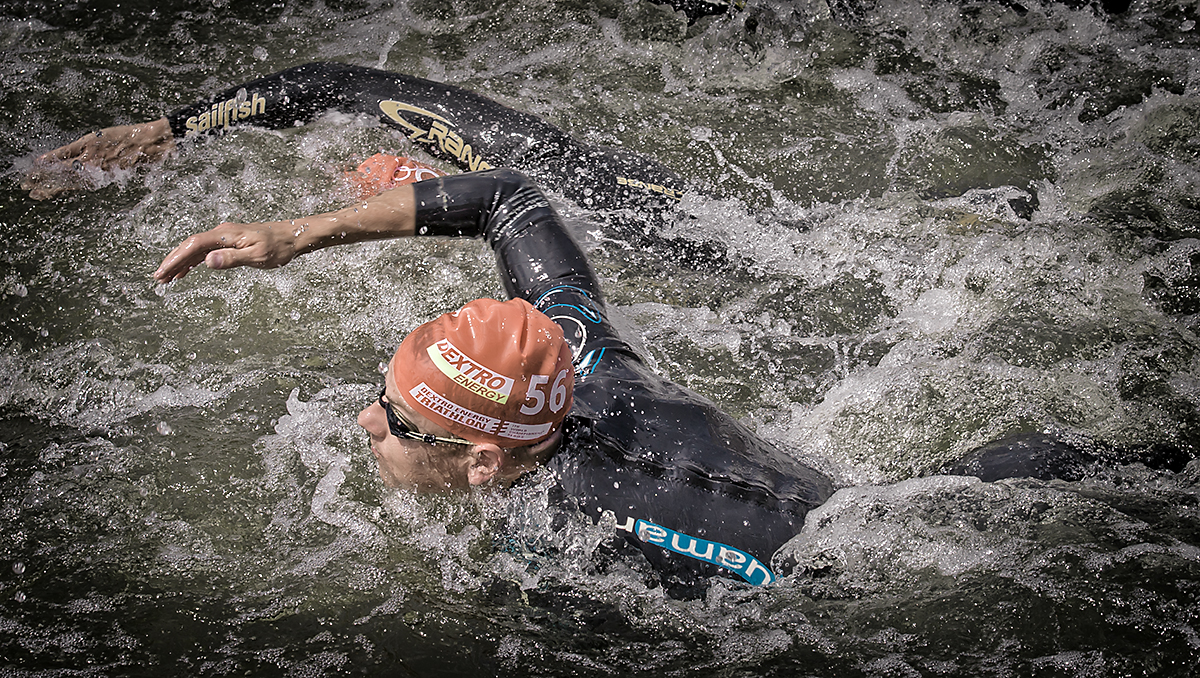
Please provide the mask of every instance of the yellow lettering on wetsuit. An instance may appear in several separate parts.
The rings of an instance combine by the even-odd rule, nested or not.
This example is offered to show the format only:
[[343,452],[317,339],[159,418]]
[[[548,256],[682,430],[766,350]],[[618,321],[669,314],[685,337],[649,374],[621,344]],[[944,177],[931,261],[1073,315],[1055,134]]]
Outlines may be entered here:
[[[387,117],[407,130],[409,139],[436,148],[446,155],[453,158],[473,172],[492,169],[493,165],[483,160],[481,155],[465,142],[453,128],[449,120],[431,111],[407,104],[391,100],[386,100],[379,103],[380,109]],[[428,127],[424,127],[405,117],[402,113],[411,116],[422,116],[430,119]]]
[[234,123],[266,112],[266,99],[255,93],[247,100],[245,90],[238,92],[238,97],[221,102],[214,103],[209,110],[199,115],[190,117],[185,122],[186,134],[201,134],[217,128],[227,129]]
[[682,191],[656,184],[649,184],[639,180],[623,177],[617,177],[617,185],[622,186],[628,186],[632,188],[639,189],[661,194],[667,197],[677,200],[681,200],[683,195]]

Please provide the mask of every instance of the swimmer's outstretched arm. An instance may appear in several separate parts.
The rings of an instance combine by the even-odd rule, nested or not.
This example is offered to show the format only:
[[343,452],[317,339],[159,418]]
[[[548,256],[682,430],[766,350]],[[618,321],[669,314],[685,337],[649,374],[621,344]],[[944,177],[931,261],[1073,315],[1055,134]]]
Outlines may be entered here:
[[523,298],[545,313],[554,308],[552,318],[564,326],[565,334],[580,352],[585,341],[590,352],[617,351],[637,357],[609,323],[600,283],[585,255],[539,187],[520,172],[502,169],[440,177],[398,187],[336,212],[293,220],[253,224],[225,223],[189,238],[167,256],[153,276],[161,283],[179,279],[202,261],[215,270],[247,265],[263,268],[282,266],[300,254],[333,245],[406,236],[480,237],[494,250],[502,283],[511,298]]
[[153,275],[156,281],[164,283],[182,278],[194,267],[202,262],[212,269],[226,269],[241,266],[272,268],[283,266],[299,255],[334,245],[410,236],[414,234],[415,211],[412,185],[398,187],[337,211],[291,220],[245,224],[225,222],[208,231],[191,236],[168,254]]
[[541,190],[527,177],[510,169],[447,176],[398,187],[337,211],[293,220],[248,224],[224,223],[211,230],[191,236],[171,252],[152,276],[161,283],[178,280],[203,261],[212,270],[244,266],[272,268],[284,265],[296,256],[334,245],[411,236],[482,237],[496,253],[502,281],[510,296],[534,301],[556,287],[568,286],[589,296],[597,309],[604,309],[600,285],[586,258]]
[[[284,130],[307,123],[333,109],[352,115],[369,115],[402,133],[410,144],[470,172],[505,166],[526,172],[544,186],[590,208],[633,208],[646,215],[672,209],[683,194],[682,178],[659,163],[627,151],[587,145],[533,115],[514,110],[469,90],[412,76],[339,63],[309,63],[242,84],[170,113],[165,118],[144,124],[103,130],[100,136],[90,135],[43,155],[23,186],[34,198],[45,199],[68,189],[88,187],[75,165],[106,169],[130,167],[162,158],[185,139],[222,133],[246,124]],[[128,136],[130,128],[153,134]]]

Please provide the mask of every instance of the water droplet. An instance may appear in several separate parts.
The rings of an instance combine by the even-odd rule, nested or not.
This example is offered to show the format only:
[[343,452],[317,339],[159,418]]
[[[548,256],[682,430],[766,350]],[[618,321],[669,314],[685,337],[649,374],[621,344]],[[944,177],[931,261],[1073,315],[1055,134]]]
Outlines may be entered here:
[[19,603],[24,602],[26,599],[25,593],[19,591],[14,595],[14,600]]
[[161,421],[157,424],[156,429],[158,433],[164,436],[173,434],[173,429],[166,421]]
[[20,562],[15,562],[12,566],[12,570],[15,574],[20,575],[24,573],[26,568],[24,563]]

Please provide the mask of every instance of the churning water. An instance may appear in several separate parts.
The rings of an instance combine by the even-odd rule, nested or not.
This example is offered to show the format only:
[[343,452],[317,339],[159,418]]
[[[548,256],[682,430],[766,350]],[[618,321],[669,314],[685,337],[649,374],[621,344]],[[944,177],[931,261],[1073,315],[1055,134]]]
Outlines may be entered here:
[[[1200,340],[1200,11],[1195,1],[1135,0],[1125,12],[1034,2],[751,0],[739,13],[695,21],[648,2],[555,0],[282,0],[278,3],[15,0],[0,6],[0,676],[454,675],[975,676],[1191,676],[1200,658]],[[334,115],[285,133],[243,128],[146,170],[88,178],[98,189],[36,204],[17,188],[34,155],[102,126],[149,119],[224,87],[311,60],[341,60],[451,82],[544,117],[582,139],[643,152],[677,169],[695,185],[670,230],[724,256],[691,263],[669,252],[633,250],[606,231],[605,216],[559,201],[605,280],[620,323],[658,369],[712,399],[843,486],[784,550],[799,563],[794,575],[763,591],[715,580],[702,600],[667,599],[635,561],[594,568],[603,531],[579,520],[553,524],[537,484],[515,497],[418,498],[382,488],[353,416],[375,395],[381,364],[411,327],[475,297],[501,294],[490,256],[478,242],[404,241],[323,251],[276,271],[199,272],[161,288],[148,275],[176,242],[222,221],[274,219],[333,208],[349,200],[338,170],[380,149],[405,150],[403,139],[367,120]],[[1103,462],[1075,481],[981,481],[936,473],[946,463],[992,440],[1043,431],[1093,451]],[[502,519],[553,555],[531,562],[493,551],[491,526]]]

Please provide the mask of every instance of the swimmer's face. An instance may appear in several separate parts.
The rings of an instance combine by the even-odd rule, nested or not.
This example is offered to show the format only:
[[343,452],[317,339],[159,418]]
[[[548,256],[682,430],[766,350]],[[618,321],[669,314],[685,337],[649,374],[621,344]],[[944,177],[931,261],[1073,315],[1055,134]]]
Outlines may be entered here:
[[[398,438],[391,433],[383,405],[378,398],[360,412],[356,422],[369,433],[371,450],[377,460],[381,478],[386,486],[404,488],[422,492],[435,492],[467,488],[469,484],[466,470],[471,460],[468,447],[464,445],[431,444],[420,441]],[[392,380],[385,377],[386,386],[382,400],[406,421],[415,426],[418,432],[449,438],[451,434],[411,409],[391,384]],[[388,375],[394,366],[389,364]]]

